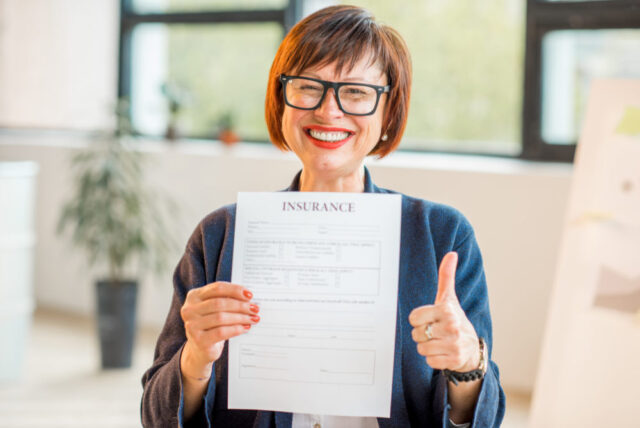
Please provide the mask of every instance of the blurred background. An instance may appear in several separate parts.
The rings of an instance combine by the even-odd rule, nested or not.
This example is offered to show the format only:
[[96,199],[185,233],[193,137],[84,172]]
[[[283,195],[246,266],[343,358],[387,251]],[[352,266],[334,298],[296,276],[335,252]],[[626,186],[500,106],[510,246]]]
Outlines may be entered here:
[[[235,201],[237,191],[271,191],[285,188],[300,166],[295,158],[270,146],[263,115],[266,80],[273,56],[287,29],[308,13],[337,1],[300,0],[0,0],[0,332],[3,345],[0,360],[0,427],[139,426],[140,377],[152,361],[154,341],[165,319],[172,292],[171,274],[197,221],[215,208]],[[485,260],[494,327],[493,359],[498,363],[510,406],[504,426],[524,427],[534,384],[572,170],[572,163],[592,78],[640,78],[640,18],[633,1],[450,0],[362,1],[346,2],[369,8],[379,20],[396,28],[405,39],[412,54],[414,81],[408,127],[399,151],[384,159],[367,163],[378,186],[458,207],[473,223]],[[97,196],[115,192],[137,196],[133,211],[141,222],[117,227],[145,231],[122,250],[128,255],[121,278],[136,280],[133,315],[100,315],[95,282],[110,277],[112,257],[98,257],[96,265],[87,263],[92,248],[102,255],[111,249],[99,226],[81,237],[69,227],[59,232],[62,214],[82,197],[90,201],[94,220],[113,224],[123,218],[124,207]],[[132,317],[132,354],[107,369],[100,350],[99,321]],[[101,165],[121,180],[113,189],[83,173],[97,165],[70,162],[85,154],[85,158],[106,160]],[[113,170],[113,158],[106,157],[126,147],[141,155]],[[162,252],[161,269],[142,269],[138,263],[149,252]],[[91,181],[94,187],[83,194],[77,190]],[[83,236],[90,246],[75,245]]]

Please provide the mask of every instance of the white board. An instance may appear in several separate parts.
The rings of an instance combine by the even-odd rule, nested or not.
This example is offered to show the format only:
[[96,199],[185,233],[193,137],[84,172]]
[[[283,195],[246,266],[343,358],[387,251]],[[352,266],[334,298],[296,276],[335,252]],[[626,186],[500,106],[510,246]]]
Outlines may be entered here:
[[637,411],[640,407],[640,255],[640,80],[597,80],[592,84],[585,120],[576,156],[573,179],[558,266],[555,279],[530,417],[530,428],[577,427],[640,427],[640,418]]

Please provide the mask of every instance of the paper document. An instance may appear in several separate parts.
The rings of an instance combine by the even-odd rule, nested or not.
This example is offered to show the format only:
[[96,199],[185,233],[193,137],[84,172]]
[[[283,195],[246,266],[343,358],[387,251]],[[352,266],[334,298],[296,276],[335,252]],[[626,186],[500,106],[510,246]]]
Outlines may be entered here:
[[261,320],[248,333],[229,340],[229,387],[228,404],[230,409],[255,409],[330,415],[390,417],[399,267],[401,204],[401,195],[358,193],[276,192],[272,193],[239,193],[237,207],[232,272],[232,281],[250,289],[260,307]]

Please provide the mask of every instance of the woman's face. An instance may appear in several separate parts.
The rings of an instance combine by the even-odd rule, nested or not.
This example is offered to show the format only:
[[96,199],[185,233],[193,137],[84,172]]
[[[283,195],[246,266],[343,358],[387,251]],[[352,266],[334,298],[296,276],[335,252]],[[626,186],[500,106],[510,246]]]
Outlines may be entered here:
[[[376,111],[370,116],[354,116],[343,113],[338,106],[333,89],[328,89],[322,104],[316,110],[301,110],[285,105],[282,121],[282,130],[287,145],[301,160],[307,174],[312,174],[319,179],[325,178],[332,179],[348,176],[358,171],[364,159],[380,139],[382,130],[382,120],[386,103],[386,94],[381,95]],[[350,71],[346,71],[346,66],[339,75],[335,72],[335,64],[303,70],[299,75],[334,82],[366,83],[383,86],[388,84],[386,76],[377,65],[370,66],[369,57],[365,55]]]

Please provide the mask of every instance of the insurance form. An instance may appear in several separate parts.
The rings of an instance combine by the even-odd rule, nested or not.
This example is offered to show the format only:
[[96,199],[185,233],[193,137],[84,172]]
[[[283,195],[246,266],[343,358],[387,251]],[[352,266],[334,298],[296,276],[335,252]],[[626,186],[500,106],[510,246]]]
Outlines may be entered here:
[[229,409],[255,409],[330,415],[390,417],[396,320],[401,212],[401,195],[354,193],[279,192],[274,193],[239,193],[237,206],[232,271],[232,282],[245,286],[254,293],[254,300],[259,304],[261,320],[248,333],[229,340]]

